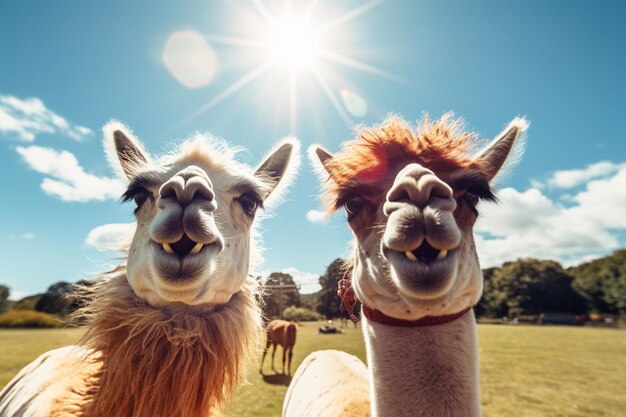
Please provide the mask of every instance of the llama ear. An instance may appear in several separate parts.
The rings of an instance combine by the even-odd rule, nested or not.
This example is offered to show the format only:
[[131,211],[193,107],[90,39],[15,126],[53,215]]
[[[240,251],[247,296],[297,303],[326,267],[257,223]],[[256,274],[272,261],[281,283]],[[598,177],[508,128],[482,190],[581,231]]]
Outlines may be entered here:
[[263,199],[267,199],[276,189],[280,182],[282,188],[289,185],[299,165],[299,142],[293,138],[289,138],[284,140],[275,147],[259,166],[253,174],[266,185],[266,193]]
[[130,179],[134,176],[136,172],[145,166],[150,164],[150,157],[139,140],[133,136],[129,129],[120,122],[114,120],[109,122],[103,127],[104,137],[104,145],[107,156],[112,167],[119,173]]
[[528,121],[523,118],[515,118],[489,145],[476,156],[474,160],[481,168],[487,177],[488,181],[492,182],[497,177],[501,177],[504,173],[518,162],[523,153],[525,142],[524,133],[529,125]]
[[320,162],[325,166],[326,162],[334,157],[333,156],[333,155],[318,145],[315,150],[315,152]]
[[332,173],[328,170],[327,163],[331,161],[334,156],[328,151],[319,145],[311,145],[308,150],[309,157],[316,173],[319,178],[323,181],[327,179],[330,174],[332,179]]

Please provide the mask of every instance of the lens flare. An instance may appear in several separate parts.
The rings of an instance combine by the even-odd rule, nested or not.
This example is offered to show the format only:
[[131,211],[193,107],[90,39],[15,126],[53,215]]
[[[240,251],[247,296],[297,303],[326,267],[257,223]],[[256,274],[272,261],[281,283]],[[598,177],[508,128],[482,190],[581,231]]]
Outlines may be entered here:
[[217,58],[215,53],[203,35],[195,31],[189,30],[172,33],[169,37],[164,48],[162,57],[164,65],[175,78],[184,86],[192,89],[202,87],[211,83],[217,71],[218,65]]
[[353,116],[358,117],[363,117],[367,112],[368,107],[366,101],[359,95],[347,89],[343,88],[340,92],[341,97],[346,108]]

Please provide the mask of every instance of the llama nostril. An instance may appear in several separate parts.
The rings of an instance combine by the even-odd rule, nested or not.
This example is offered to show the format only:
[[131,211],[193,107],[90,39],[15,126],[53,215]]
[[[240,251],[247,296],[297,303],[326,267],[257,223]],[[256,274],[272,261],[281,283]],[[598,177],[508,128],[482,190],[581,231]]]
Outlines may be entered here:
[[173,197],[176,198],[176,193],[173,188],[168,188],[164,190],[162,189],[160,193],[160,197],[165,198],[169,198]]
[[161,188],[159,192],[160,197],[164,199],[175,198],[179,205],[185,207],[195,200],[202,200],[209,203],[207,207],[212,207],[214,211],[216,205],[214,204],[215,195],[210,182],[205,176],[189,176],[186,178],[181,175],[176,175],[164,184]]
[[420,208],[424,208],[430,204],[435,199],[448,199],[452,198],[452,191],[450,187],[429,171],[425,170],[421,167],[412,171],[408,171],[400,177],[396,179],[393,186],[387,195],[387,202],[394,203],[411,203]]
[[159,191],[159,195],[163,198],[167,198],[174,197],[179,200],[183,193],[185,185],[184,179],[178,176],[175,176],[162,185]]
[[188,179],[185,185],[184,196],[185,201],[187,201],[187,204],[196,198],[200,198],[209,201],[214,201],[215,195],[207,180],[204,178],[196,176]]

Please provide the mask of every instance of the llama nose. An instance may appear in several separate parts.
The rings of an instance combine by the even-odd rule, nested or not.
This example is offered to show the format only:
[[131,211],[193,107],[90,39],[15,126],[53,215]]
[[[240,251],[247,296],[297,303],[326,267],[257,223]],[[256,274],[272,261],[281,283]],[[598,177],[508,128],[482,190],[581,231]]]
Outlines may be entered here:
[[456,201],[452,198],[453,194],[451,187],[441,180],[430,170],[416,163],[413,163],[408,165],[398,173],[392,187],[387,194],[386,201],[383,208],[384,213],[388,216],[404,204],[409,203],[416,206],[421,209],[436,202],[437,210],[454,211],[456,207]]
[[177,201],[181,206],[185,207],[195,200],[202,199],[211,211],[216,210],[215,195],[212,184],[209,178],[201,168],[195,166],[191,166],[182,170],[161,186],[159,193],[160,197],[164,199],[175,197]]

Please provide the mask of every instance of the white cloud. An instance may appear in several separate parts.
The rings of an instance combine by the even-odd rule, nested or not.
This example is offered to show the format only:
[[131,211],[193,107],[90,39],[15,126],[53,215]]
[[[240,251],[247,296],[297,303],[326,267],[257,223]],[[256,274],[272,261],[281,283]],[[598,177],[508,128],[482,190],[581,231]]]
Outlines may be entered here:
[[300,293],[304,294],[315,293],[321,289],[319,282],[319,275],[308,272],[301,271],[293,267],[288,267],[279,272],[285,273],[291,275],[294,279],[295,283],[300,286]]
[[554,172],[548,180],[548,185],[558,188],[572,188],[585,183],[593,179],[606,177],[618,171],[626,166],[626,163],[618,164],[607,161],[602,161],[590,165],[584,169],[562,170]]
[[306,217],[308,221],[315,224],[320,224],[325,223],[329,220],[325,212],[318,210],[311,209],[313,210],[309,210],[306,214]]
[[34,170],[48,176],[43,179],[41,187],[45,193],[58,198],[64,201],[83,202],[94,200],[100,201],[117,198],[124,192],[124,185],[119,179],[107,177],[100,177],[86,173],[74,155],[67,151],[59,151],[49,148],[34,146],[27,147],[17,147],[17,151],[28,165]]
[[16,291],[10,290],[9,299],[9,300],[14,301],[18,301],[30,295],[31,295],[31,293],[24,291]]
[[89,232],[85,240],[85,244],[88,246],[93,247],[101,251],[120,251],[128,247],[135,231],[136,225],[135,223],[116,223],[112,224],[107,224],[96,227]]
[[66,135],[75,140],[80,141],[93,134],[92,130],[87,127],[71,124],[64,118],[47,108],[43,102],[38,98],[29,98],[24,100],[8,95],[0,95],[0,134],[11,134],[16,135],[18,139],[27,142],[33,142],[39,133],[58,134]]
[[[480,206],[481,218],[476,226],[476,241],[482,265],[486,267],[498,265],[505,261],[528,257],[551,259],[556,259],[566,265],[579,263],[616,248],[621,244],[615,232],[626,229],[626,164],[621,164],[617,171],[600,179],[588,180],[597,173],[586,177],[583,190],[569,196],[567,200],[571,205],[566,206],[559,203],[563,196],[557,196],[554,201],[534,187],[522,192],[509,187],[499,191],[500,205],[486,204]],[[594,164],[578,172],[593,172]]]
[[20,235],[20,238],[27,240],[31,240],[35,239],[35,237],[34,233],[30,232],[26,232],[28,233],[22,233],[24,234]]

